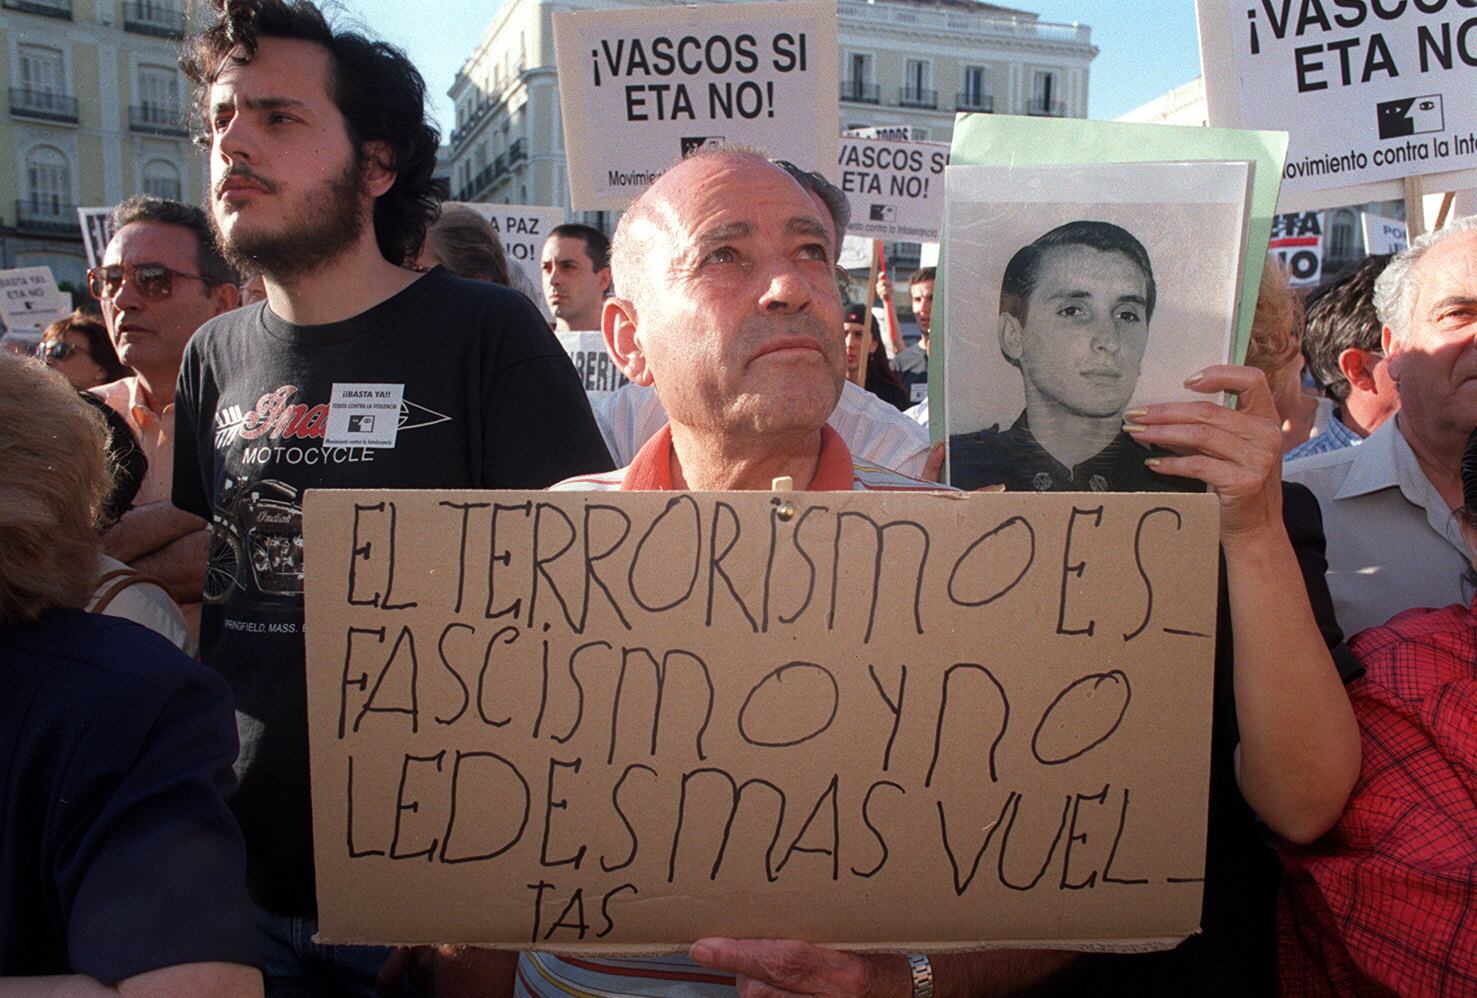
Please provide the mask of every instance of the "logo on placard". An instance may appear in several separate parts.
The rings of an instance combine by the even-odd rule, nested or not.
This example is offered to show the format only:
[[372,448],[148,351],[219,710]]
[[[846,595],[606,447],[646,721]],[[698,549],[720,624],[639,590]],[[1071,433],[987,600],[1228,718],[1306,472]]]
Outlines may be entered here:
[[1442,95],[1436,94],[1377,103],[1377,115],[1379,138],[1386,139],[1444,131],[1444,113]]
[[896,223],[896,207],[889,205],[872,203],[870,207],[869,220],[873,222],[890,223]]
[[371,414],[353,414],[348,417],[347,432],[352,433],[373,433],[375,426],[375,417]]
[[723,136],[685,136],[680,139],[681,156],[685,157],[700,149],[722,145],[727,139]]

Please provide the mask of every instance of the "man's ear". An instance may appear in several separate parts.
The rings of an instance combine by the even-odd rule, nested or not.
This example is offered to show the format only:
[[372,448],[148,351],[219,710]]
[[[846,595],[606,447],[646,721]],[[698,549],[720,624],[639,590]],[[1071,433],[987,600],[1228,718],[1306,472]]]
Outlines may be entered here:
[[371,141],[363,144],[364,159],[362,173],[365,190],[375,199],[386,193],[393,185],[399,174],[390,166],[395,160],[387,143],[380,141]]
[[1392,381],[1398,386],[1401,370],[1403,366],[1403,351],[1394,336],[1393,331],[1389,326],[1384,326],[1381,335],[1381,347],[1387,358],[1387,370]]
[[1372,371],[1371,356],[1370,352],[1359,348],[1347,348],[1339,353],[1338,362],[1340,370],[1350,385],[1364,392],[1372,392],[1376,389]]
[[626,299],[610,297],[604,300],[601,319],[603,336],[607,351],[618,367],[633,383],[648,387],[654,382],[637,334],[637,315],[634,303]]
[[1022,326],[1013,314],[1007,313],[1000,314],[998,326],[998,333],[1002,354],[1014,364],[1019,364],[1022,347],[1021,342]]
[[596,275],[601,284],[601,292],[603,296],[613,291],[611,269],[607,267],[597,271]]
[[215,286],[209,290],[209,296],[213,299],[215,306],[215,315],[219,315],[237,308],[240,303],[240,291],[237,285],[228,282],[224,282]]

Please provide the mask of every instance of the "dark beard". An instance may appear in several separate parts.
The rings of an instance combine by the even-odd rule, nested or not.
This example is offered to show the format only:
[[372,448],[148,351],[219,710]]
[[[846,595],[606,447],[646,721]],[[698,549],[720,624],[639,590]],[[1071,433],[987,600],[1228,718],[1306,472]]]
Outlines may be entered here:
[[259,232],[232,239],[224,234],[217,221],[218,205],[213,205],[208,215],[217,246],[228,263],[244,275],[260,275],[278,282],[285,282],[312,272],[337,257],[360,240],[365,221],[360,214],[361,192],[361,165],[352,160],[344,171],[314,192],[306,212],[277,231]]

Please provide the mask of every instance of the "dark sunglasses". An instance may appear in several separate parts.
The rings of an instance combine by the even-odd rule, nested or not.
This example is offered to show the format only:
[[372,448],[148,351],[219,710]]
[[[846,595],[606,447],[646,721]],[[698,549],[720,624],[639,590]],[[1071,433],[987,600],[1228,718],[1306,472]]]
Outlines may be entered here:
[[36,356],[44,361],[60,361],[80,352],[80,348],[61,340],[39,343],[36,348]]
[[93,298],[100,300],[117,296],[125,279],[132,282],[142,297],[149,300],[158,300],[166,298],[172,294],[174,277],[205,281],[201,276],[178,271],[161,264],[153,263],[141,263],[95,267],[87,272],[88,289]]

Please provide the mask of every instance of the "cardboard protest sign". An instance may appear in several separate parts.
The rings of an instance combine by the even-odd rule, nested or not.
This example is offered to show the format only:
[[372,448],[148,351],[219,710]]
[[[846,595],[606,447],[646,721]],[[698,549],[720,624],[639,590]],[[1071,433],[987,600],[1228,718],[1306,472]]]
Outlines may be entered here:
[[605,395],[628,383],[629,379],[616,366],[606,350],[602,333],[598,331],[580,331],[576,332],[556,332],[557,337],[572,361],[587,395]]
[[1427,189],[1450,190],[1477,184],[1477,104],[1473,68],[1477,63],[1477,11],[1460,2],[1379,3],[1345,0],[1336,3],[1221,0],[1196,0],[1209,123],[1213,126],[1287,130],[1291,137],[1279,206],[1287,212],[1402,197],[1402,178],[1425,175]]
[[1316,286],[1321,279],[1324,245],[1323,212],[1279,213],[1274,219],[1268,246],[1268,253],[1277,258],[1287,275],[1289,284],[1294,287]]
[[[943,395],[950,484],[967,489],[997,485],[1038,490],[1168,491],[1186,480],[1158,481],[1144,471],[1147,452],[1122,431],[1124,412],[1132,405],[1205,399],[1183,383],[1200,368],[1227,362],[1233,346],[1250,164],[1228,163],[1144,163],[1019,167],[948,167],[943,286],[948,318]],[[1100,440],[1098,447],[1081,452],[1082,439]]]
[[704,4],[644,9],[594,10],[556,13],[553,17],[571,203],[576,210],[623,208],[680,158],[697,147],[726,142],[746,145],[833,177],[838,142],[832,113],[837,103],[839,62],[835,6],[813,0],[786,2]]
[[[957,118],[949,163],[964,165],[1025,165],[1249,160],[1254,163],[1249,221],[1246,228],[1242,260],[1259,261],[1264,257],[1276,204],[1288,139],[1285,133],[1131,123],[961,113]],[[1243,267],[1233,357],[1239,361],[1246,353],[1260,285],[1260,267]],[[948,336],[931,338],[931,361],[941,360]],[[948,330],[947,300],[942,316],[936,311],[933,322]],[[941,386],[931,391],[931,398],[943,398]],[[942,415],[934,413],[936,425],[942,425]]]
[[1367,254],[1371,255],[1392,254],[1402,252],[1408,247],[1408,237],[1405,223],[1367,212],[1361,212],[1361,218],[1363,237]]
[[0,270],[0,319],[7,330],[42,329],[71,312],[73,307],[71,298],[59,290],[50,268],[43,266]]
[[943,172],[948,160],[949,146],[945,143],[896,141],[842,137],[839,152],[840,187],[846,192],[852,210],[848,233],[869,238],[919,242],[938,242],[942,224],[943,204]]
[[[540,264],[543,245],[552,229],[566,221],[564,209],[548,206],[464,202],[465,206],[475,211],[487,220],[498,234],[510,267],[516,267],[527,279],[532,288],[541,288]],[[535,300],[542,306],[542,295]]]
[[89,269],[100,265],[107,245],[111,240],[114,230],[112,222],[112,207],[77,207]]
[[1205,846],[1217,568],[1217,508],[1214,496],[1070,496],[853,493],[313,492],[305,502],[307,685],[320,939],[330,942],[460,942],[561,951],[680,949],[700,935],[792,936],[854,947],[970,948],[996,944],[1125,949],[1166,947],[1199,926]]

